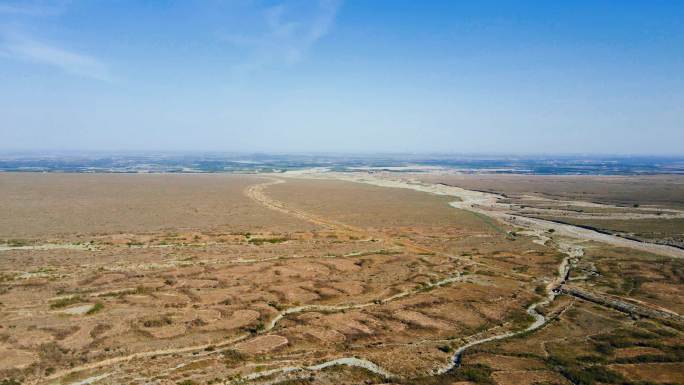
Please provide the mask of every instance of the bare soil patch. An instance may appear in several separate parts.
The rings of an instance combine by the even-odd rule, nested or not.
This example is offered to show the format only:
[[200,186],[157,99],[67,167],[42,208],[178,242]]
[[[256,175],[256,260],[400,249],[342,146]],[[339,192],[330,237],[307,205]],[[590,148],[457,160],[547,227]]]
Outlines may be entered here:
[[264,336],[260,336],[254,339],[244,343],[238,344],[235,348],[239,350],[250,354],[254,354],[268,352],[273,350],[288,343],[287,338],[277,335],[266,335]]

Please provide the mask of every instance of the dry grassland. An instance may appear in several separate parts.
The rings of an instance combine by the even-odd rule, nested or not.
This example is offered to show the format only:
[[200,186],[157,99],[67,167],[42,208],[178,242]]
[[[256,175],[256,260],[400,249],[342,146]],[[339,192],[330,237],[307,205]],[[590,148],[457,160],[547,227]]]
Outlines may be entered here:
[[664,176],[552,176],[499,175],[415,175],[416,179],[434,183],[443,183],[469,189],[491,192],[504,195],[507,201],[515,206],[518,212],[527,216],[587,227],[608,233],[642,241],[664,244],[684,248],[684,176],[670,175]]
[[[0,376],[29,384],[208,384],[231,383],[334,384],[384,383],[409,384],[516,384],[569,383],[588,370],[606,383],[628,379],[641,382],[650,372],[639,365],[645,362],[661,362],[660,383],[677,382],[682,350],[681,326],[653,320],[633,320],[627,314],[563,295],[542,311],[556,320],[536,332],[473,347],[465,352],[461,367],[438,377],[433,372],[450,362],[454,349],[476,338],[524,329],[532,320],[524,309],[541,299],[565,255],[488,218],[448,206],[449,198],[413,191],[334,181],[289,179],[275,185],[270,178],[228,175],[122,175],[0,174],[0,238],[8,240],[0,251]],[[607,295],[619,296],[682,313],[682,267],[679,261],[595,244],[571,273],[571,284]],[[302,369],[344,357],[370,361],[394,376],[390,378],[358,367],[334,366],[319,369]],[[628,351],[638,340],[641,351]]]

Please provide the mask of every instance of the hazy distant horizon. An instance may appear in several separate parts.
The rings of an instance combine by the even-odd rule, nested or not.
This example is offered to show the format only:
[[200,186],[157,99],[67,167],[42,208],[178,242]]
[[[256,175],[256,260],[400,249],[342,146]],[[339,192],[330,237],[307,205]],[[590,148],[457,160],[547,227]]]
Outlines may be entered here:
[[103,149],[99,150],[81,149],[8,149],[0,148],[0,156],[34,156],[38,157],[61,156],[79,156],[92,157],[115,156],[142,156],[155,155],[180,156],[184,155],[209,156],[243,156],[264,155],[341,157],[348,156],[370,157],[381,156],[399,157],[404,156],[429,157],[498,158],[592,158],[596,159],[613,158],[651,158],[684,159],[684,153],[619,153],[541,152],[451,152],[429,151],[319,151],[293,150],[289,151],[229,150],[181,150],[167,149],[132,150]]
[[232,150],[178,150],[170,149],[128,150],[105,149],[100,150],[82,149],[8,149],[0,148],[0,156],[35,156],[39,157],[56,156],[109,156],[184,155],[248,156],[259,155],[308,156],[340,157],[349,156],[371,157],[378,156],[405,156],[444,157],[487,158],[506,158],[510,157],[531,158],[636,158],[657,158],[684,159],[684,153],[665,153],[661,154],[653,153],[584,153],[560,152],[556,153],[544,152],[454,152],[424,151],[312,151],[298,150],[286,151]]
[[625,2],[576,1],[570,2],[512,1],[451,2],[304,0],[205,2],[108,2],[12,0],[0,4],[0,149],[12,150],[250,152],[552,154],[684,155],[684,2]]
[[435,170],[462,173],[477,173],[547,175],[684,175],[684,157],[646,156],[546,155],[518,155],[504,154],[492,155],[456,154],[376,153],[372,154],[348,153],[299,153],[179,152],[127,152],[123,153],[105,152],[85,153],[81,152],[27,153],[4,154],[0,151],[0,172],[138,173],[281,173],[290,171],[319,170],[350,172],[381,171],[398,172]]

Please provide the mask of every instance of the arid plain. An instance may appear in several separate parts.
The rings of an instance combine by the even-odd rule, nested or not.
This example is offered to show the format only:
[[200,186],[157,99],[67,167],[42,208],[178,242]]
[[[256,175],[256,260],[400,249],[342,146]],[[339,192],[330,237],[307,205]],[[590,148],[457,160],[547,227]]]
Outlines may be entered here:
[[0,173],[0,380],[2,384],[383,384],[684,384],[684,252],[681,248],[684,231],[684,177],[570,177],[490,176],[425,173],[353,173],[313,172],[258,175],[206,174],[74,174]]

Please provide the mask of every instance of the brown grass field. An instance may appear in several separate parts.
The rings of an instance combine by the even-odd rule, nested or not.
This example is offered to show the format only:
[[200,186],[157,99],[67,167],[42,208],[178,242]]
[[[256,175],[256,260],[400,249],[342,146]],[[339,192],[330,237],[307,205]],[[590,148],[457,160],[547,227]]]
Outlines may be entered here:
[[422,175],[419,179],[437,183],[449,183],[468,189],[488,191],[510,195],[533,194],[554,199],[573,200],[625,206],[629,207],[636,204],[666,208],[684,208],[684,176],[678,175],[630,176],[576,176],[572,175],[552,176],[496,174],[455,175],[427,175]]
[[[464,175],[442,174],[440,175],[418,175],[417,179],[432,183],[443,183],[469,189],[503,194],[509,202],[520,206],[522,212],[529,216],[570,224],[590,227],[605,232],[641,241],[665,244],[684,248],[684,175],[634,176],[544,176],[512,175]],[[577,202],[599,204],[585,206]]]
[[[543,243],[491,218],[447,205],[453,198],[414,191],[339,181],[219,174],[0,174],[0,384],[227,384],[231,383],[312,384],[563,384],[683,383],[684,325],[676,319],[642,316],[565,294],[538,309],[549,321],[542,328],[467,348],[458,367],[438,376],[435,372],[450,362],[454,349],[475,340],[525,329],[533,320],[525,309],[542,299],[565,257],[553,241]],[[584,241],[585,254],[572,265],[566,285],[647,308],[683,314],[684,268],[682,260]],[[629,198],[628,182],[619,179],[625,191],[610,197],[593,180],[573,179],[574,189],[552,187],[558,180],[526,178],[503,183],[495,178],[464,182],[465,188],[494,189],[516,195],[545,189],[544,195],[580,200],[579,190],[592,194],[590,201],[631,202],[662,207],[682,207],[679,179],[671,184],[674,192],[655,192],[643,198]],[[342,358],[374,363],[390,376],[356,366],[334,365],[319,369],[314,366]],[[457,183],[451,179],[434,179],[443,183]]]

